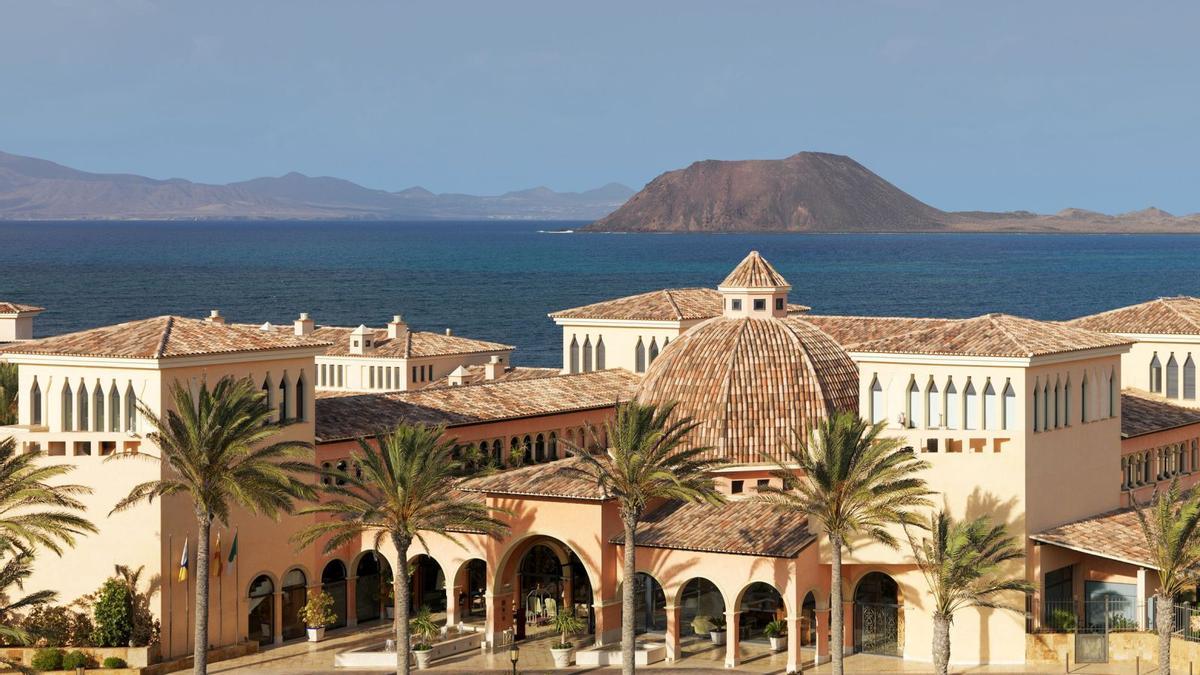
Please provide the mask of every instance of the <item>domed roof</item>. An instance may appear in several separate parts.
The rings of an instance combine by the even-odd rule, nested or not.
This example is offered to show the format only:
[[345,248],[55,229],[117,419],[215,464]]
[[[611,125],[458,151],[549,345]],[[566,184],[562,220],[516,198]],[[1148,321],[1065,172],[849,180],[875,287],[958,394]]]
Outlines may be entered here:
[[734,464],[762,462],[765,458],[782,459],[794,440],[793,431],[806,438],[813,425],[837,411],[856,411],[858,407],[858,369],[843,349],[828,335],[800,317],[725,316],[705,320],[670,343],[650,366],[635,396],[640,402],[677,402],[676,414],[691,416],[699,425],[690,436],[692,444],[714,447],[713,456]]

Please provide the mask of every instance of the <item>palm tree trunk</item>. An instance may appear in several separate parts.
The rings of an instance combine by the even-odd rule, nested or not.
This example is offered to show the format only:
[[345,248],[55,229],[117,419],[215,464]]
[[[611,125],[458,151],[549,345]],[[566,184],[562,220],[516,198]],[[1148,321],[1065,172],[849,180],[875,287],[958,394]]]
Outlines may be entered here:
[[209,539],[211,528],[211,517],[207,514],[198,514],[198,531],[195,574],[196,578],[195,599],[194,669],[195,675],[206,675],[207,671],[208,624],[209,614]]
[[842,542],[840,537],[830,536],[831,554],[830,620],[831,657],[833,675],[843,675],[844,645],[844,623],[842,579]]
[[932,650],[936,675],[948,675],[948,665],[950,654],[950,638],[949,634],[950,622],[950,617],[939,612],[935,612],[933,617],[934,627]]
[[1169,675],[1171,668],[1171,641],[1174,630],[1174,608],[1170,597],[1161,594],[1157,595],[1156,610],[1157,617],[1156,621],[1159,638],[1159,667],[1158,672],[1163,675]]
[[635,541],[637,518],[636,514],[627,514],[623,517],[624,533],[622,604],[622,675],[633,675],[635,671],[635,633],[634,624],[635,620],[634,607],[635,602],[634,581],[636,570],[636,548]]
[[393,533],[392,538],[397,554],[397,564],[393,579],[394,626],[396,647],[396,666],[398,675],[410,675],[410,647],[409,624],[410,582],[407,555],[411,542],[410,538]]

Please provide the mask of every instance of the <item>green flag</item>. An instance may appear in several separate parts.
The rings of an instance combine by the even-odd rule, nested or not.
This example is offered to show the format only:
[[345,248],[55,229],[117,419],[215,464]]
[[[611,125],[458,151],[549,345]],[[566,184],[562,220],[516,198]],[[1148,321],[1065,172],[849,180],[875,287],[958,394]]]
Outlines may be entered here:
[[238,534],[235,530],[235,536],[230,548],[228,559],[228,563],[232,564],[234,561],[238,554]]

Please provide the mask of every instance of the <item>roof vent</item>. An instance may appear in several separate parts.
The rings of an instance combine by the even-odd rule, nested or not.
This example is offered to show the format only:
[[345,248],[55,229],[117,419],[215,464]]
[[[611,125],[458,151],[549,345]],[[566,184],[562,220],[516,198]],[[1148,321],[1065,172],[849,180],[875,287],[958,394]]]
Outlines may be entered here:
[[315,327],[315,322],[312,320],[307,312],[302,312],[294,323],[294,333],[298,336],[307,336],[311,334]]
[[445,330],[445,335],[447,336],[451,336],[453,335],[452,330],[451,328],[447,327]]
[[222,325],[225,324],[225,319],[221,315],[218,309],[212,309],[209,316],[205,320],[210,323]]
[[484,371],[485,379],[490,381],[498,379],[504,369],[503,362],[500,356],[496,355],[492,355],[484,367]]
[[260,331],[270,331],[274,330],[274,326],[270,322],[266,322],[260,326]]
[[392,321],[387,324],[388,338],[392,340],[399,339],[407,335],[408,331],[408,327],[399,313],[393,316]]
[[468,374],[468,370],[463,365],[459,365],[448,375],[447,379],[450,386],[459,386],[464,385]]

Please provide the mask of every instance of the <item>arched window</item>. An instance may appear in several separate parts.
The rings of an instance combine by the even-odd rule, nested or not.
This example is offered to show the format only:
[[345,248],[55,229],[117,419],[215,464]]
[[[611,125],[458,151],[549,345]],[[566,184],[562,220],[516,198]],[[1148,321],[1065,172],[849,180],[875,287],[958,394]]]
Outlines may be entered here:
[[641,338],[639,337],[635,347],[635,372],[640,373],[644,373],[646,368],[646,354],[644,345]]
[[85,383],[81,382],[77,394],[78,417],[77,418],[79,431],[87,431],[89,428],[89,407],[88,392]]
[[307,419],[306,411],[307,399],[306,393],[307,389],[307,383],[305,374],[302,371],[295,386],[295,419],[302,421]]
[[1042,423],[1041,386],[1035,382],[1033,393],[1033,407],[1034,419],[1033,430],[1036,432],[1042,430]]
[[558,440],[556,432],[552,432],[549,434],[548,457],[550,460],[554,460],[558,459]]
[[114,381],[110,386],[108,397],[109,397],[109,414],[108,431],[116,433],[120,431],[121,421],[121,404],[120,394]]
[[1087,374],[1085,373],[1081,379],[1080,400],[1081,423],[1085,423],[1089,421],[1088,411],[1089,405],[1089,391]]
[[269,374],[264,380],[261,389],[263,393],[266,405],[270,408],[274,408],[274,393]]
[[1043,430],[1047,430],[1052,428],[1051,423],[1051,415],[1053,407],[1049,398],[1051,392],[1048,381],[1043,385],[1042,396],[1042,401],[1043,409],[1042,414],[1043,426]]
[[1196,399],[1196,376],[1195,365],[1191,353],[1188,354],[1183,366],[1183,397],[1186,399]]
[[1003,391],[1002,414],[1001,418],[1002,428],[1006,430],[1011,430],[1015,428],[1015,416],[1017,408],[1017,400],[1015,392],[1010,381],[1006,381],[1004,390]]
[[92,403],[93,427],[93,431],[104,431],[105,417],[104,410],[105,398],[102,386],[98,380],[93,388]]
[[584,372],[590,372],[593,368],[593,354],[592,345],[590,341],[590,337],[586,336],[582,349],[582,368]]
[[951,377],[947,383],[945,391],[946,401],[946,427],[949,429],[957,429],[960,424],[961,404],[958,391]]
[[64,382],[61,398],[62,420],[62,431],[73,431],[74,409],[74,398],[72,389],[68,382]]
[[1153,393],[1162,393],[1162,367],[1156,352],[1155,352],[1150,363],[1149,372],[1150,391]]
[[288,376],[285,373],[284,377],[280,380],[279,389],[278,414],[278,419],[281,424],[289,421],[289,394],[290,384]]
[[982,428],[988,430],[995,430],[998,419],[997,414],[997,401],[996,392],[989,377],[986,382],[983,394],[983,423]]
[[595,348],[595,366],[596,370],[602,370],[606,369],[605,348],[602,336],[598,336],[597,342]]
[[30,392],[30,424],[36,426],[41,425],[43,419],[42,394],[40,386],[35,375]]
[[927,426],[931,428],[937,428],[942,426],[943,422],[942,416],[941,395],[936,384],[931,378],[928,384],[926,392],[926,404]]
[[907,424],[908,428],[916,428],[920,417],[920,390],[914,378],[910,383],[908,390],[908,397]]
[[964,389],[964,405],[965,409],[964,424],[964,429],[969,430],[976,430],[979,426],[979,419],[980,407],[977,392],[971,379],[968,377],[966,385]]
[[1061,387],[1060,383],[1056,378],[1056,383],[1053,392],[1053,399],[1052,406],[1053,410],[1051,418],[1053,428],[1058,428],[1062,426],[1061,413]]
[[131,381],[127,386],[125,394],[124,408],[125,420],[125,432],[136,432],[137,426],[137,399]]
[[1062,404],[1062,413],[1060,419],[1060,424],[1065,427],[1070,426],[1071,418],[1070,406],[1071,386],[1070,377],[1068,376],[1065,383],[1062,388],[1061,396]]
[[534,457],[537,462],[542,462],[546,460],[545,449],[545,439],[543,434],[537,434],[535,442],[535,448]]
[[528,464],[533,461],[533,446],[531,437],[527,435],[523,438],[521,447],[523,454],[524,462]]
[[580,372],[580,363],[579,344],[576,338],[573,336],[569,346],[568,359],[568,371],[573,374]]
[[274,585],[270,578],[264,574],[254,579],[248,594],[248,629],[252,639],[257,639],[260,645],[267,645],[272,643],[274,639]]
[[504,465],[504,459],[502,453],[503,449],[501,440],[497,439],[492,442],[492,458],[496,465],[496,466],[500,467]]
[[872,423],[878,423],[886,420],[886,413],[882,387],[877,377],[873,377],[870,387],[870,398],[869,402],[871,419]]
[[1165,395],[1169,398],[1176,398],[1179,396],[1178,383],[1178,365],[1173,352],[1169,358],[1166,367],[1166,372]]
[[1110,373],[1108,377],[1108,402],[1107,409],[1109,418],[1117,416],[1117,402],[1119,398],[1118,386],[1117,381],[1117,377],[1114,369]]
[[656,342],[656,339],[652,337],[651,342],[649,348],[649,363],[653,363],[659,355],[659,348]]

